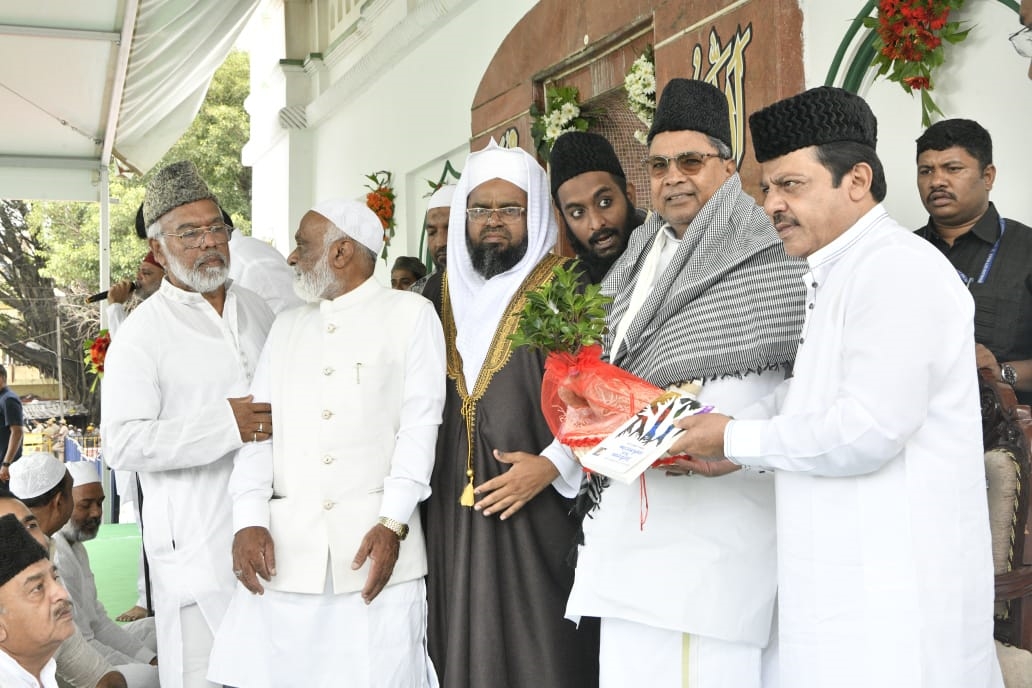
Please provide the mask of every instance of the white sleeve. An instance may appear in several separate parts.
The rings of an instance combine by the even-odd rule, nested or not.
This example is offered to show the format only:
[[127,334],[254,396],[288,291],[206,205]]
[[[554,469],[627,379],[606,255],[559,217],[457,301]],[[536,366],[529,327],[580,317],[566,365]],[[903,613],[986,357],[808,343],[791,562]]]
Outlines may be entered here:
[[106,308],[107,322],[107,328],[109,332],[109,336],[113,338],[119,328],[126,318],[127,314],[123,304],[119,303],[109,303]]
[[559,474],[552,482],[553,487],[562,497],[573,498],[578,494],[583,476],[583,470],[581,465],[574,456],[571,450],[557,439],[554,439],[551,444],[545,447],[540,454],[553,463]]
[[113,343],[107,355],[102,392],[103,441],[107,448],[105,457],[112,469],[146,472],[170,470],[211,464],[240,447],[242,443],[234,414],[227,398],[215,399],[195,407],[183,416],[159,419],[162,403],[155,358],[141,347],[124,339]]
[[403,399],[390,473],[385,480],[380,515],[404,523],[409,521],[418,504],[430,495],[429,481],[434,465],[438,430],[441,423],[446,389],[446,359],[444,337],[439,318],[429,301],[421,303],[406,356]]
[[[250,526],[258,526],[268,529],[270,524],[269,502],[273,493],[272,487],[274,475],[273,442],[271,438],[265,441],[245,443],[236,453],[228,489],[233,505],[233,523],[235,532]],[[252,382],[251,392],[255,403],[271,403],[270,343],[267,341],[258,362]]]
[[[969,295],[960,295],[940,283],[939,276],[917,264],[907,265],[905,258],[893,264],[860,271],[853,275],[839,354],[843,362],[840,381],[791,380],[795,393],[806,393],[797,386],[810,383],[836,386],[836,399],[826,407],[808,413],[775,416],[769,420],[732,420],[725,429],[725,455],[736,463],[834,477],[874,473],[900,453],[910,437],[921,427],[927,416],[936,359],[930,352],[942,350],[945,341],[956,347],[972,337],[963,326],[972,307],[960,301]],[[883,252],[877,254],[886,263],[894,260]],[[820,340],[811,343],[820,348]]]

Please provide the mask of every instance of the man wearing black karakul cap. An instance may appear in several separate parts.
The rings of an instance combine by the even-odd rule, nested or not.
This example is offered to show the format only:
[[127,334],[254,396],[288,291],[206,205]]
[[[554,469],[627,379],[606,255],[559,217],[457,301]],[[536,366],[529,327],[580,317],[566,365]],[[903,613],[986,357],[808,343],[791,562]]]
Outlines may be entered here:
[[[768,218],[743,189],[732,154],[728,100],[718,88],[700,81],[674,78],[663,91],[649,136],[648,172],[654,213],[631,236],[627,249],[602,280],[602,293],[614,297],[607,319],[605,354],[611,362],[663,388],[695,380],[701,401],[735,413],[777,386],[794,358],[803,316],[802,264],[787,257]],[[721,480],[684,476],[680,465],[646,472],[641,485],[610,484],[601,494],[596,511],[584,521],[584,545],[579,549],[575,582],[566,615],[601,617],[600,677],[603,685],[677,686],[759,688],[763,653],[770,636],[776,588],[776,560],[772,476],[739,471]],[[738,469],[728,462],[709,471],[716,475]]]
[[878,122],[862,98],[840,89],[821,86],[753,113],[749,122],[766,196],[764,206],[790,255],[806,257],[807,316],[792,377],[764,405],[778,415],[764,421],[748,411],[734,420],[716,413],[677,423],[687,429],[671,450],[715,460],[774,471],[777,494],[780,685],[793,688],[864,688],[889,686],[935,688],[998,688],[1002,683],[993,644],[993,573],[985,490],[979,396],[974,367],[973,302],[952,266],[932,245],[899,225],[880,204],[887,187],[875,149]]
[[582,262],[592,283],[598,283],[626,249],[630,233],[644,222],[645,212],[635,209],[635,187],[628,182],[623,168],[611,144],[603,136],[594,133],[573,131],[561,134],[551,149],[549,174],[552,197],[569,242]]
[[75,630],[72,605],[67,592],[58,579],[55,568],[48,558],[46,549],[33,538],[14,514],[0,516],[0,686],[40,686],[44,688],[56,688],[54,655],[59,647]]

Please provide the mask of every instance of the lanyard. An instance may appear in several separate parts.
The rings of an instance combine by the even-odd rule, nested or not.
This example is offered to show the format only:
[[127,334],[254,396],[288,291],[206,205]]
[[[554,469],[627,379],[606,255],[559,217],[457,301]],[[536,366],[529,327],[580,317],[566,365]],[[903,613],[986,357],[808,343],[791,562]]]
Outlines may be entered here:
[[1001,241],[1005,232],[1005,226],[1004,217],[999,217],[1000,233],[997,239],[993,245],[988,255],[977,280],[969,277],[962,271],[957,268],[957,273],[966,287],[970,287],[973,282],[980,285],[984,284],[989,274],[996,257]]

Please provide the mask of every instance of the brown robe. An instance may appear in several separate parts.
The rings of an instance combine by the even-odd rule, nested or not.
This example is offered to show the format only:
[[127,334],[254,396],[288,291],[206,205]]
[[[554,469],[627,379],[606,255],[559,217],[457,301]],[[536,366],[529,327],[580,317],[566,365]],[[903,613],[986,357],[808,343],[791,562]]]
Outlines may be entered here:
[[[471,401],[466,393],[445,283],[439,309],[445,328],[448,357],[448,379],[444,418],[438,437],[436,465],[431,479],[432,495],[427,502],[424,523],[428,554],[429,649],[443,688],[571,688],[597,686],[598,643],[597,628],[581,632],[563,616],[574,573],[565,560],[575,540],[579,522],[570,514],[571,502],[548,486],[512,518],[502,521],[460,505],[460,497],[467,484],[468,447],[472,444],[472,465],[476,486],[504,472],[509,467],[494,459],[492,450],[539,452],[554,439],[540,411],[540,388],[545,355],[522,347],[514,349],[507,338],[515,329],[526,291],[551,278],[552,267],[563,259],[548,255],[529,276],[503,315]],[[467,442],[467,420],[463,413],[463,401],[472,420],[472,442]]]

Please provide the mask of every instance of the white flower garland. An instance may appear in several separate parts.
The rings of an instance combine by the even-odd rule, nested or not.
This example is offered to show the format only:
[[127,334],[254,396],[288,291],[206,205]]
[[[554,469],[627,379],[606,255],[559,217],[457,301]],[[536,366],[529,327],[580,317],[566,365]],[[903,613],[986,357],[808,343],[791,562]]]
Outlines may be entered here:
[[656,81],[653,47],[648,46],[643,54],[636,59],[626,74],[624,82],[624,88],[627,94],[628,107],[646,127],[645,131],[639,130],[634,132],[634,138],[644,145],[647,140],[647,132],[652,124],[656,108]]

